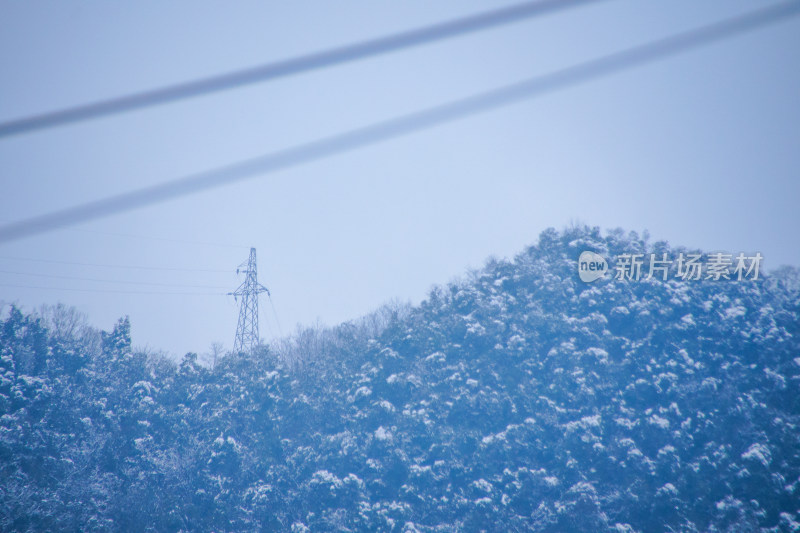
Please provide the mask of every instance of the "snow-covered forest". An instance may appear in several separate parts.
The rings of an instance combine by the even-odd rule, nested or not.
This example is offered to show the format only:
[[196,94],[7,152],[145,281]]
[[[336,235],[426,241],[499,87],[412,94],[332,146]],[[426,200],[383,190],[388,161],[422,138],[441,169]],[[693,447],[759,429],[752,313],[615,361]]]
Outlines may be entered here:
[[0,323],[0,528],[5,531],[685,531],[800,531],[800,301],[797,269],[787,268],[744,281],[602,280],[588,285],[578,279],[576,261],[582,249],[605,255],[686,251],[618,230],[602,234],[597,228],[575,227],[561,232],[550,230],[512,260],[496,260],[450,284],[434,287],[420,306],[388,306],[374,314],[330,329],[309,328],[274,346],[264,346],[250,354],[222,354],[212,368],[190,352],[178,364],[158,353],[132,350],[129,323],[124,317],[111,332],[95,331],[74,311],[61,307],[37,314],[6,307]]

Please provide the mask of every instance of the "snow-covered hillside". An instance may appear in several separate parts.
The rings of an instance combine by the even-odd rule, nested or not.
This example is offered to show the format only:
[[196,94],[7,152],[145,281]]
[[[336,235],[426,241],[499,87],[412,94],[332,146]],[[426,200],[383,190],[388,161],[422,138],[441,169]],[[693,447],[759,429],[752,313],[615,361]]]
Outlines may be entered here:
[[202,367],[191,353],[177,366],[160,357],[131,351],[127,320],[107,334],[9,311],[0,332],[0,528],[4,530],[307,531],[800,531],[800,306],[796,269],[739,281],[661,279],[580,281],[576,261],[583,249],[609,257],[627,253],[688,253],[617,230],[604,235],[592,227],[561,231],[549,230],[511,262],[494,260],[459,281],[433,289],[424,303],[403,312],[385,313],[380,327],[365,327],[369,319],[295,337],[290,348],[227,356],[212,370]]

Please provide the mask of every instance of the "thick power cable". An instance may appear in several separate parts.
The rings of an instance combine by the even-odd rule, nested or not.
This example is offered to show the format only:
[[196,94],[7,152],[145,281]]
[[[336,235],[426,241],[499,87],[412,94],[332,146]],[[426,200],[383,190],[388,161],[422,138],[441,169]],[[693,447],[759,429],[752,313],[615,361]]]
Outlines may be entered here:
[[0,137],[53,127],[147,107],[275,79],[425,44],[499,26],[555,11],[600,1],[596,0],[540,0],[517,4],[503,8],[395,34],[229,73],[61,110],[0,123]]
[[618,52],[486,92],[293,147],[212,170],[38,216],[0,227],[0,243],[174,199],[179,197],[332,156],[426,129],[582,83],[683,52],[771,24],[800,13],[800,1],[788,1]]

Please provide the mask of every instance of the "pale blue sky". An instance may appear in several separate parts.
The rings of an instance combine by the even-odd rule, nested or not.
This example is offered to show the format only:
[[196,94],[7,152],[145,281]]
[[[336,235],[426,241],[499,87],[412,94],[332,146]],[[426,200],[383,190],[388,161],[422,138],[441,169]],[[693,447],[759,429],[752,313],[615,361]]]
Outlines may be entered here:
[[[80,308],[98,327],[109,328],[121,315],[131,315],[134,343],[173,352],[205,351],[213,340],[231,348],[238,310],[232,298],[60,290],[155,291],[209,290],[80,281],[67,277],[236,288],[235,266],[246,259],[249,245],[258,249],[260,281],[271,289],[284,332],[318,319],[330,325],[359,316],[394,298],[418,302],[430,287],[481,265],[487,256],[513,256],[549,226],[561,227],[576,219],[605,228],[648,229],[654,238],[710,250],[762,252],[766,268],[800,263],[798,199],[800,195],[800,18],[577,87],[362,150],[159,205],[0,246],[0,299],[31,307],[60,301]],[[703,1],[640,2],[612,0],[463,37],[269,83],[74,125],[0,140],[0,222],[10,221],[219,166],[523,79],[762,6],[767,2]],[[0,1],[0,121],[251,66],[490,9],[500,2],[235,2],[53,2],[31,3]],[[11,260],[7,256],[84,263],[220,269],[231,273],[135,270]],[[262,337],[277,329],[262,299]],[[239,245],[243,247],[188,244],[168,239]],[[1,286],[59,287],[59,291]]]

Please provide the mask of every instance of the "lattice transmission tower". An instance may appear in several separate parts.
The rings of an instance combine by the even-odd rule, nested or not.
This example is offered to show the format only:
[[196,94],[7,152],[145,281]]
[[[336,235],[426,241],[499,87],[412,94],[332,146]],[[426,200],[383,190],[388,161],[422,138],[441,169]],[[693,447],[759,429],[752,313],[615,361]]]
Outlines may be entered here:
[[244,273],[246,278],[235,291],[227,294],[235,296],[236,300],[241,299],[236,336],[234,344],[234,353],[249,352],[259,343],[259,330],[258,297],[260,293],[265,292],[270,295],[269,290],[257,282],[256,249],[251,247],[249,259],[237,267],[237,274]]

